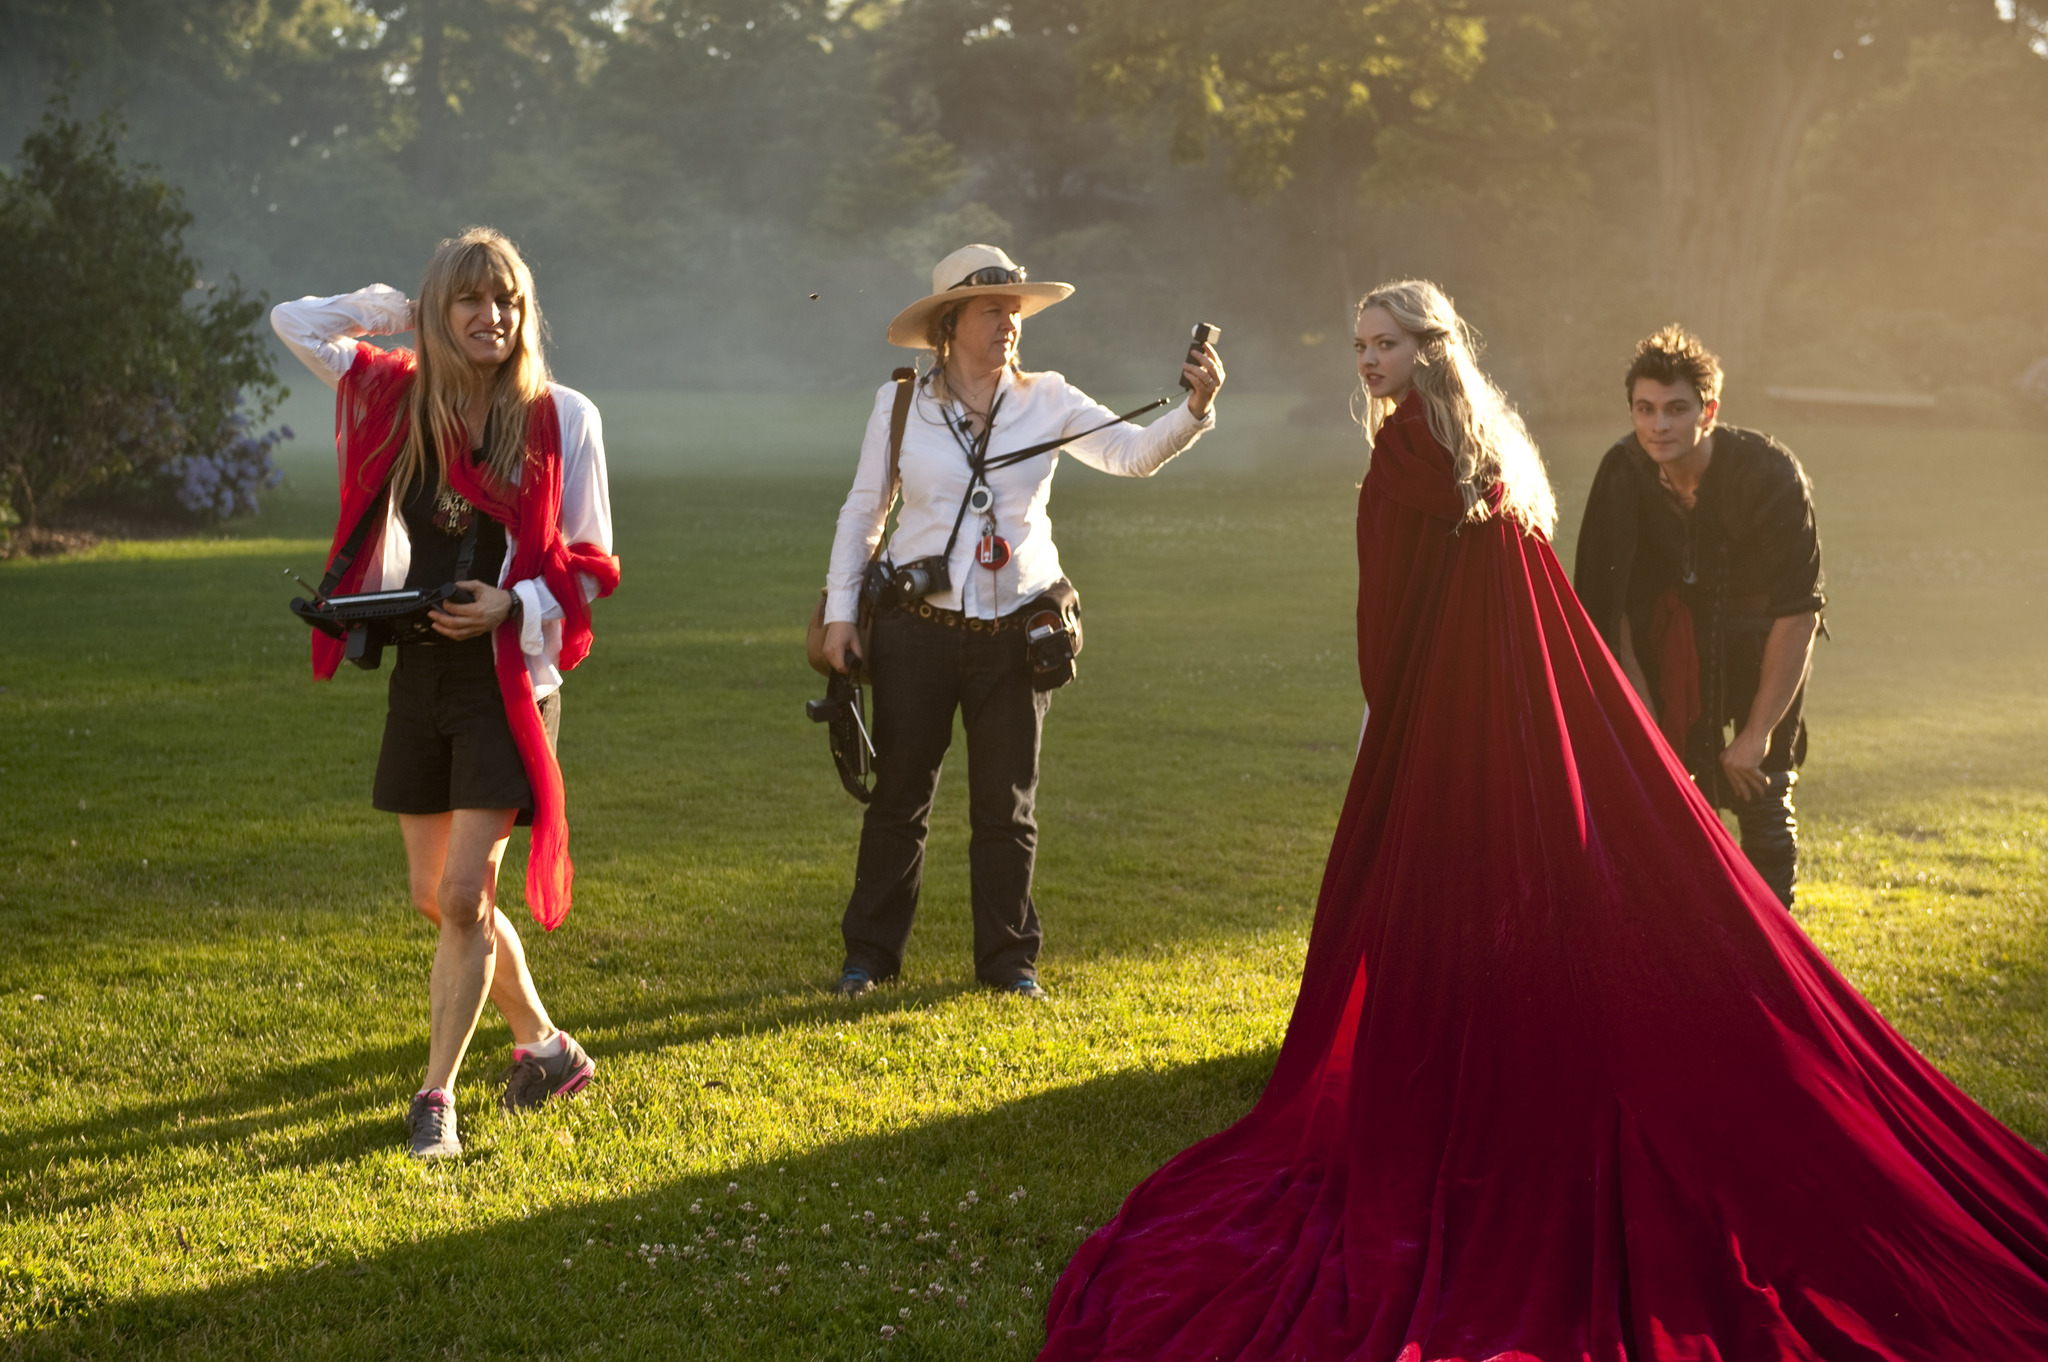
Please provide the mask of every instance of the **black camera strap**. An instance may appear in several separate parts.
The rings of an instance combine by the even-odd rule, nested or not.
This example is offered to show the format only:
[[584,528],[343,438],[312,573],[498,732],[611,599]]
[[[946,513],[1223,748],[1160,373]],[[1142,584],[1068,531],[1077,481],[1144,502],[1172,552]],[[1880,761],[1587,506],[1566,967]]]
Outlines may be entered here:
[[984,477],[986,472],[1016,464],[1063,447],[1068,444],[1115,425],[1129,422],[1138,416],[1170,404],[1171,398],[1161,397],[1129,412],[1072,435],[1007,452],[984,460],[977,470],[977,474]]
[[[388,482],[384,489],[365,511],[353,529],[315,593],[317,605],[329,599],[361,549],[369,530],[378,516],[385,514],[391,486]],[[484,512],[473,507],[470,521],[462,539],[453,577],[454,582],[466,580],[472,570],[480,520]]]
[[1172,399],[1162,397],[1081,432],[990,457],[987,451],[1003,396],[998,396],[979,435],[970,443],[962,433],[960,426],[948,419],[948,426],[966,453],[970,470],[970,479],[944,552],[944,558],[950,562],[973,490],[978,485],[987,485],[987,473],[1017,464],[1061,448],[1075,441],[1169,404]]
[[469,521],[459,548],[458,556],[453,572],[453,584],[469,579],[473,564],[480,523],[486,513],[472,505]]
[[990,408],[980,433],[971,442],[963,435],[962,424],[956,424],[948,417],[947,426],[967,455],[970,477],[943,555],[949,564],[976,484],[985,484],[988,464],[987,449],[995,427],[995,419],[1006,395],[999,394]]
[[1169,404],[1171,399],[1163,397],[1083,431],[991,457],[987,450],[1004,396],[999,395],[991,409],[980,433],[970,444],[959,426],[948,419],[948,426],[966,453],[970,470],[970,478],[944,552],[944,559],[950,563],[969,502],[977,485],[987,485],[987,474],[994,470],[1014,465],[1053,451],[1114,425],[1128,422],[1140,415]]
[[322,579],[315,593],[315,605],[323,603],[333,594],[361,549],[369,531],[377,518],[386,514],[387,502],[391,489],[389,481],[365,510]]

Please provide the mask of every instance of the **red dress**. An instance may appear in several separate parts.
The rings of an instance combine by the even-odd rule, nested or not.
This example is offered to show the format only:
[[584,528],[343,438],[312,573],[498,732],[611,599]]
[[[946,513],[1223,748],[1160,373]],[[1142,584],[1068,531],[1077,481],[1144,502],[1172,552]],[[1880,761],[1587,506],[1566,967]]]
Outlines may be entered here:
[[1825,960],[1752,870],[1653,729],[1544,542],[1502,519],[1464,526],[1449,463],[1412,395],[1381,430],[1359,507],[1359,657],[1370,717],[1327,867],[1296,1008],[1269,1087],[1248,1117],[1167,1163],[1074,1256],[1051,1301],[1045,1359],[1356,1359],[1368,1362],[1840,1359],[2035,1362],[2048,1357],[2048,1159],[1994,1120],[1915,1052]]

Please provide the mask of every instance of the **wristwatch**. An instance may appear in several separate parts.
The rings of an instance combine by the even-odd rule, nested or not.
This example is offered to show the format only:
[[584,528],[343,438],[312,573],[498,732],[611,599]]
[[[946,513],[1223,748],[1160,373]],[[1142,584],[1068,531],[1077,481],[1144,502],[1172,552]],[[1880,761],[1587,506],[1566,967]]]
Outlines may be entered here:
[[511,596],[511,604],[504,622],[508,624],[517,625],[523,620],[523,600],[517,591],[508,589]]

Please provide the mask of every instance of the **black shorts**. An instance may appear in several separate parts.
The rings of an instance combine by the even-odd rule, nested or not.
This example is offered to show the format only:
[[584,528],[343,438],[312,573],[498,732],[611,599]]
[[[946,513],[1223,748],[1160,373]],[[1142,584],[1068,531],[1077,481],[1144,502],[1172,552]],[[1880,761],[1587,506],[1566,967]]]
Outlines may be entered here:
[[[518,825],[531,825],[533,796],[520,755],[508,723],[487,640],[483,646],[413,645],[399,647],[389,689],[387,717],[373,789],[373,806],[381,811],[405,814],[436,814],[458,809],[519,809]],[[551,749],[559,732],[559,690],[540,701],[539,708]]]

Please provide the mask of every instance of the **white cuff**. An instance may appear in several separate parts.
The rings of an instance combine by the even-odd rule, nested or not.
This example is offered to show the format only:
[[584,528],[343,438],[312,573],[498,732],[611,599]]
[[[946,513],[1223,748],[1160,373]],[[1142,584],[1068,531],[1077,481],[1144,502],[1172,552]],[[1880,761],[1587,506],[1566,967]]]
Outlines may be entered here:
[[542,626],[545,619],[562,617],[560,608],[542,579],[534,578],[509,584],[508,589],[516,595],[521,603],[520,645],[523,653],[530,656],[541,656],[544,646]]

